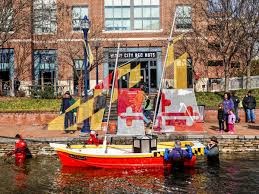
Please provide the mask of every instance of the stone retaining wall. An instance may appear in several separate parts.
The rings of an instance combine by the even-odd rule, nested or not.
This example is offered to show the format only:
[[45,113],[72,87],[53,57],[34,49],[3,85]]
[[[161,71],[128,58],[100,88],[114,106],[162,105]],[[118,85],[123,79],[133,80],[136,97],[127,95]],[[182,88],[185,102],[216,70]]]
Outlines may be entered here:
[[[255,136],[249,135],[245,136],[229,135],[219,136],[218,138],[220,151],[224,153],[225,152],[259,152],[259,136]],[[27,144],[33,155],[54,155],[55,151],[49,146],[49,142],[58,142],[65,143],[69,142],[74,143],[82,143],[83,139],[78,138],[74,139],[62,139],[36,139],[38,140],[33,139],[27,140]],[[209,136],[200,135],[196,135],[176,136],[171,135],[169,136],[159,136],[159,141],[172,141],[176,139],[194,141],[201,141],[205,146],[209,140]],[[14,139],[0,138],[0,156],[13,150],[14,148]],[[126,137],[112,137],[112,144],[132,144],[132,138]],[[111,141],[110,137],[108,141]]]

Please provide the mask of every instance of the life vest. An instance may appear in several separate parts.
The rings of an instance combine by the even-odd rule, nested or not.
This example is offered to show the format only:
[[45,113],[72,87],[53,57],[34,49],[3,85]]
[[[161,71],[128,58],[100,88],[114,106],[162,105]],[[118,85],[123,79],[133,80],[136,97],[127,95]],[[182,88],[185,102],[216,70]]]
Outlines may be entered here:
[[87,144],[89,144],[93,145],[94,144],[98,146],[98,145],[102,143],[102,140],[100,140],[95,136],[97,135],[91,134],[90,135],[90,136],[88,140],[87,139]]

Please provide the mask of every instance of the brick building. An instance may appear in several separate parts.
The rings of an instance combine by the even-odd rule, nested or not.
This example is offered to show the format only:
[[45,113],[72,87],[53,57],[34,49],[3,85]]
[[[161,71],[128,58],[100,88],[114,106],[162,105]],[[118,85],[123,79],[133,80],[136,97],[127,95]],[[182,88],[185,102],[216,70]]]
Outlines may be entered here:
[[[192,38],[192,25],[198,25],[202,28],[206,28],[206,23],[201,22],[200,16],[194,14],[198,13],[193,6],[193,1],[187,0],[177,0],[173,1],[163,0],[33,0],[22,12],[26,19],[23,19],[24,27],[7,40],[0,50],[1,59],[0,64],[0,78],[4,87],[4,81],[8,81],[11,89],[15,79],[20,80],[21,84],[20,88],[26,90],[35,85],[40,86],[51,84],[55,86],[59,92],[67,90],[77,94],[80,80],[77,75],[83,71],[83,34],[80,28],[80,22],[85,14],[91,19],[91,27],[88,38],[94,57],[94,66],[90,73],[90,86],[93,87],[96,82],[96,64],[98,64],[98,78],[100,82],[114,67],[117,43],[121,43],[119,65],[133,59],[132,66],[140,63],[141,67],[142,81],[146,83],[150,93],[157,88],[160,80],[167,44],[167,39],[169,35],[174,15],[176,16],[173,36],[188,32],[188,41],[194,41]],[[196,87],[200,88],[205,87],[208,77],[214,77],[213,72],[208,75],[208,71],[205,67],[204,63],[195,59],[190,57],[188,67],[188,86],[192,87],[194,78],[197,82]],[[166,77],[170,86],[173,74],[173,70],[170,66],[166,71]],[[178,53],[184,52],[178,44]],[[194,64],[199,64],[194,67],[191,66]],[[194,76],[194,72],[198,72]]]

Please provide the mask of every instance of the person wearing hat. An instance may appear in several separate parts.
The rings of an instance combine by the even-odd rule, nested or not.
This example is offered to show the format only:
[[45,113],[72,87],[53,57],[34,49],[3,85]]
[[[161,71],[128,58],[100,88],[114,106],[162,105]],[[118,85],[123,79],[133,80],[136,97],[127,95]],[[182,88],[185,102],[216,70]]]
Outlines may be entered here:
[[208,161],[219,161],[219,151],[217,138],[214,136],[213,135],[210,139],[210,141],[206,147],[205,149],[205,153],[207,157]]
[[66,129],[71,126],[74,125],[74,114],[76,111],[75,109],[71,110],[72,111],[66,112],[66,111],[71,105],[75,103],[75,101],[70,94],[70,92],[68,91],[66,91],[62,99],[61,107],[60,110],[60,114],[66,113],[65,114],[65,118],[64,123],[65,133],[67,133],[70,131],[66,130]]

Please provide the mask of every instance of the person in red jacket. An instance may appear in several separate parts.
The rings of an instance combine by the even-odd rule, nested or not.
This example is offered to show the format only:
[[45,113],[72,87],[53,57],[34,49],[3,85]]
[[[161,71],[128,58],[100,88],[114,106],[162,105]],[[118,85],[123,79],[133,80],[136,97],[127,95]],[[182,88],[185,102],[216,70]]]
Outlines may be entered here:
[[98,138],[97,136],[99,135],[95,133],[97,132],[93,131],[91,131],[90,134],[90,136],[88,140],[87,139],[87,144],[95,144],[97,147],[98,145],[103,143],[103,141],[99,139]]
[[31,154],[27,146],[26,141],[22,138],[20,134],[18,134],[14,137],[17,139],[15,143],[15,150],[9,153],[8,155],[15,155],[15,160],[16,164],[20,164],[24,163],[25,159],[26,161],[27,155],[30,157],[31,157]]

